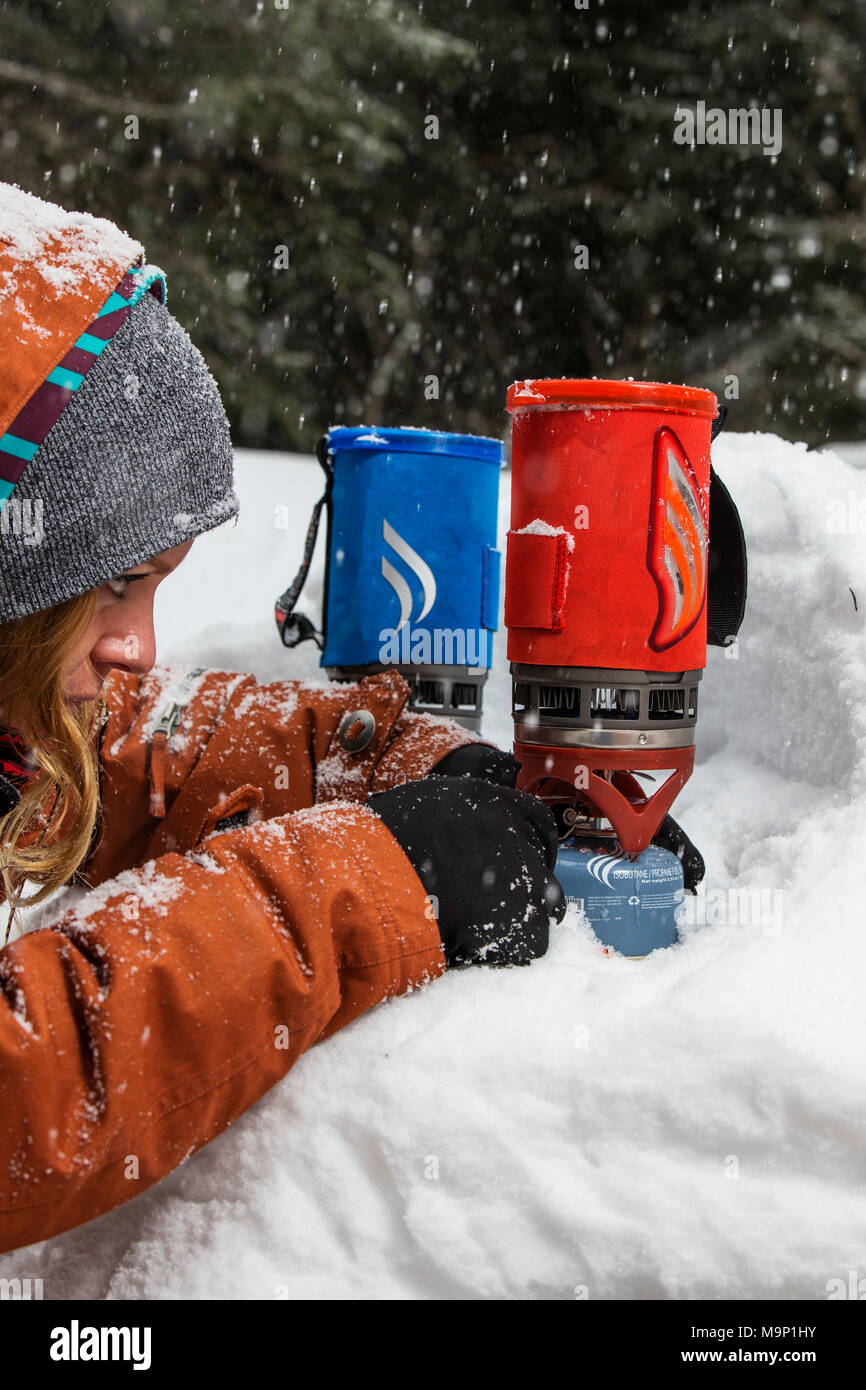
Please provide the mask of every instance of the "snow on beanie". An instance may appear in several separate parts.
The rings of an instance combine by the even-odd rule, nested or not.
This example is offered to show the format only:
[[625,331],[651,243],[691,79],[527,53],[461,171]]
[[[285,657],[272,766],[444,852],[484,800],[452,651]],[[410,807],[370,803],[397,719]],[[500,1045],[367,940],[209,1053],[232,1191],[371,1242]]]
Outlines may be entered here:
[[187,333],[165,307],[165,279],[158,267],[144,264],[143,248],[108,221],[63,210],[9,185],[0,185],[0,624],[34,613],[98,586],[117,574],[224,522],[240,509],[233,485],[229,427],[215,381]]

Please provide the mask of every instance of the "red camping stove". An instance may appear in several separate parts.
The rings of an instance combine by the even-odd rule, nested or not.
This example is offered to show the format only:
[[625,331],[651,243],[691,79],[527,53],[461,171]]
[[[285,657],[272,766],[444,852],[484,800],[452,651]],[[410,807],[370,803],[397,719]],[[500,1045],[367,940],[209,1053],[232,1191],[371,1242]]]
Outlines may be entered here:
[[513,417],[512,502],[505,585],[505,619],[512,676],[515,754],[522,766],[518,784],[557,809],[563,831],[614,835],[628,855],[644,851],[694,768],[698,686],[706,660],[711,425],[718,413],[716,397],[707,390],[652,383],[559,379],[515,382],[508,390],[507,407]]

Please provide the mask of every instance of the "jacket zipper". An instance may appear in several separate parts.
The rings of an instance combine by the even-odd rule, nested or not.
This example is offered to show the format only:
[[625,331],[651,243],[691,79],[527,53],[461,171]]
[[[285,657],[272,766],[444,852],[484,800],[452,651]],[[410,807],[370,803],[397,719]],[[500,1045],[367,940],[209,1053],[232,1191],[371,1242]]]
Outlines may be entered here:
[[[165,768],[167,745],[168,740],[175,731],[181,720],[185,704],[171,699],[163,706],[151,731],[150,776],[150,813],[156,818],[164,818],[166,813],[165,798]],[[186,680],[188,685],[197,676],[203,674],[206,668],[192,668],[188,673]]]

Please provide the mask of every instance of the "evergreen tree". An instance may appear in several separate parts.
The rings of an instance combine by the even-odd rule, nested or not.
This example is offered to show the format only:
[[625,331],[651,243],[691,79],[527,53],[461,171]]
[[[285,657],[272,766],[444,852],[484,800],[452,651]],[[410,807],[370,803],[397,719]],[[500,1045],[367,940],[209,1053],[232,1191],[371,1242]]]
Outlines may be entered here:
[[[67,0],[0,7],[3,177],[66,205],[111,217],[140,238],[168,275],[169,305],[204,352],[224,394],[237,443],[305,449],[331,423],[411,424],[502,434],[506,385],[522,376],[591,375],[683,381],[710,386],[732,405],[732,428],[766,428],[813,442],[866,435],[866,322],[862,223],[866,150],[861,84],[865,7],[857,0],[831,0],[817,12],[796,0],[733,0],[722,9],[707,4],[546,0],[430,0],[410,5],[394,0],[210,0],[204,4],[125,0],[102,8]],[[751,105],[781,112],[782,146],[775,158],[754,144],[676,144],[677,108],[695,110],[699,101],[726,111]]]

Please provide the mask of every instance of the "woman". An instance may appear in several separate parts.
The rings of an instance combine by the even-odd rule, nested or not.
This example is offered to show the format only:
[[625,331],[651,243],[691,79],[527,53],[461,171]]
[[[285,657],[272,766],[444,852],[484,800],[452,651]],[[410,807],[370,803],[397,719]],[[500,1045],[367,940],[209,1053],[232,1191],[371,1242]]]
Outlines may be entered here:
[[542,804],[513,790],[514,761],[447,722],[407,712],[408,686],[392,671],[349,686],[263,685],[238,672],[156,668],[152,616],[154,590],[182,563],[196,536],[237,513],[228,426],[215,383],[187,335],[164,307],[165,279],[130,238],[109,222],[59,209],[6,184],[0,190],[0,867],[10,915],[27,880],[40,885],[31,905],[73,880],[89,889],[53,926],[11,940],[0,952],[0,1251],[43,1239],[103,1213],[148,1187],[222,1130],[289,1070],[300,1054],[384,998],[430,981],[449,965],[526,963],[546,950],[550,912],[562,914],[562,894],[551,875],[557,847],[554,821]]

